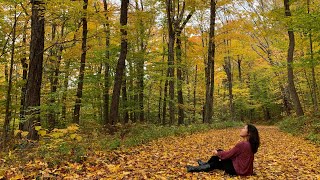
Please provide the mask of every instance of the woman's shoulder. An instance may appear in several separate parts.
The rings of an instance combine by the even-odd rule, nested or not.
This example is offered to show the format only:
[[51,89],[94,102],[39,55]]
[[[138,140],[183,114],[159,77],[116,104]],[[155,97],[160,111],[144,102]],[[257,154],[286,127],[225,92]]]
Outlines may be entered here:
[[250,146],[250,143],[247,141],[241,141],[237,143],[236,146]]

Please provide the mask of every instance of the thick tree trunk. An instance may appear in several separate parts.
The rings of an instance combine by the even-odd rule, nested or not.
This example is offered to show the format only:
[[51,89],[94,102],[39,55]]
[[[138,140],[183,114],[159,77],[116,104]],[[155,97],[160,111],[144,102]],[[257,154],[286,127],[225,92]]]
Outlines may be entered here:
[[210,5],[210,26],[208,50],[208,60],[207,60],[205,73],[206,77],[206,95],[204,109],[204,113],[203,121],[206,123],[210,123],[212,122],[213,110],[213,103],[214,83],[214,64],[215,44],[214,40],[215,32],[215,28],[216,8],[216,0],[211,0]]
[[109,76],[110,67],[109,63],[110,59],[110,29],[109,18],[107,14],[108,12],[108,5],[106,1],[107,0],[103,0],[105,14],[106,20],[105,29],[106,37],[105,41],[106,51],[105,58],[106,56],[104,67],[104,91],[103,98],[104,96],[103,109],[103,120],[105,125],[109,124],[109,103],[110,95],[109,97],[110,79],[110,74]]
[[11,102],[12,96],[11,98],[12,84],[12,77],[14,60],[15,52],[16,33],[17,17],[16,11],[16,7],[15,5],[14,20],[12,38],[11,50],[10,67],[8,81],[8,85],[6,97],[6,103],[5,110],[6,114],[5,115],[5,119],[3,129],[3,142],[5,148],[7,141],[8,143],[9,137],[10,123],[12,116]]
[[[293,64],[293,57],[295,42],[294,33],[292,29],[293,28],[288,27],[289,45],[287,59],[287,64],[288,82],[289,89],[292,97],[295,108],[295,109],[297,116],[303,116],[304,114],[303,110],[300,103],[299,97],[296,90],[294,83]],[[289,0],[284,0],[285,14],[288,17],[292,16],[291,15],[290,9]]]
[[119,109],[119,102],[121,86],[122,82],[122,78],[124,74],[125,67],[125,63],[127,52],[127,31],[125,26],[127,25],[128,14],[128,10],[129,0],[122,0],[121,3],[121,13],[120,18],[121,30],[120,28],[121,34],[121,47],[119,59],[117,64],[115,78],[113,90],[112,100],[110,110],[110,115],[109,120],[110,118],[110,124],[114,125],[113,124],[118,121],[119,115],[118,113]]
[[168,78],[169,84],[169,98],[170,96],[169,105],[169,124],[172,125],[174,121],[175,118],[174,113],[175,115],[174,96],[174,44],[175,40],[174,21],[174,16],[175,2],[174,2],[171,0],[167,0],[166,9],[167,13],[168,33],[169,38],[168,49],[168,70],[169,80]]
[[78,84],[76,98],[74,109],[73,119],[73,123],[75,123],[79,124],[80,120],[80,113],[82,97],[84,80],[85,66],[86,62],[87,44],[88,23],[87,20],[87,14],[88,0],[84,0],[83,3],[83,9],[84,13],[82,19],[82,46],[81,50],[82,50],[81,58],[81,62],[80,67]]
[[26,108],[26,116],[27,114],[26,120],[23,125],[23,130],[29,132],[27,138],[32,140],[38,139],[38,134],[34,127],[40,125],[40,100],[42,77],[43,62],[44,44],[44,16],[43,18],[44,10],[44,2],[40,0],[36,1],[31,1],[32,5],[31,30],[30,56],[29,59],[30,59],[29,72],[27,81],[26,98],[25,104]]

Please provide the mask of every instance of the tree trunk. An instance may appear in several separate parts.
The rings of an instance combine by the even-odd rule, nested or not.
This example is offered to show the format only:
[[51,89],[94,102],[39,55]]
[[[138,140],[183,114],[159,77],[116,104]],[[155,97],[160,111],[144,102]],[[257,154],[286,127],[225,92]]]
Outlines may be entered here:
[[29,56],[30,61],[28,79],[27,78],[26,101],[25,101],[27,120],[23,124],[23,130],[29,132],[27,138],[35,140],[39,138],[34,126],[40,126],[40,100],[42,77],[43,62],[44,44],[44,35],[45,31],[44,26],[44,16],[43,18],[44,10],[44,2],[41,0],[36,1],[31,1],[32,5],[31,28],[30,58]]
[[162,119],[162,125],[165,125],[166,123],[166,118],[167,102],[168,86],[169,83],[168,82],[169,72],[167,72],[166,80],[165,82],[164,91],[163,104]]
[[[295,42],[293,29],[289,27],[288,26],[289,45],[287,59],[287,64],[288,82],[289,89],[292,97],[295,108],[295,109],[297,116],[303,116],[304,114],[303,110],[300,103],[299,97],[296,91],[296,89],[294,83],[293,64],[293,57]],[[289,0],[284,0],[285,14],[288,17],[292,16],[291,15],[290,9]]]
[[20,110],[20,117],[19,126],[19,130],[22,130],[23,128],[23,123],[22,123],[25,119],[25,111],[24,113],[25,107],[25,102],[26,88],[27,74],[28,69],[28,65],[26,61],[27,61],[27,27],[28,21],[26,21],[26,23],[24,25],[22,38],[23,56],[21,60],[21,64],[23,69],[22,72],[22,78],[23,82],[21,90]]
[[203,121],[206,123],[210,123],[212,122],[213,110],[213,103],[214,83],[214,64],[215,44],[214,38],[215,36],[215,28],[216,8],[216,0],[211,0],[210,5],[210,26],[208,50],[208,59],[206,65],[205,73],[206,77],[206,95],[204,109],[204,113]]
[[12,82],[12,77],[14,60],[15,52],[16,31],[17,19],[16,8],[16,4],[15,6],[14,17],[13,31],[12,36],[11,54],[10,63],[10,67],[8,81],[8,85],[6,97],[6,107],[5,113],[6,111],[5,118],[3,129],[3,142],[5,148],[7,142],[9,141],[9,137],[10,123],[12,117],[11,106],[11,102],[12,96],[11,98]]
[[125,26],[127,25],[128,14],[128,10],[129,0],[122,0],[121,3],[121,11],[120,20],[121,30],[120,28],[121,34],[121,47],[119,59],[117,64],[115,78],[113,90],[112,100],[110,110],[110,115],[109,120],[110,118],[110,124],[114,125],[113,124],[118,121],[119,115],[118,113],[119,109],[119,103],[120,91],[122,82],[122,78],[124,74],[125,67],[125,63],[127,52],[127,31]]
[[[162,94],[162,77],[160,80],[160,84],[159,82],[160,86],[159,92],[160,96],[159,94],[158,110],[158,116],[159,124],[165,125],[165,122],[162,122],[161,115],[161,110]],[[166,52],[165,46],[163,46],[162,57],[162,64],[164,64],[165,58],[165,50]],[[162,41],[163,45],[165,42],[165,34],[163,34]],[[161,73],[161,77],[165,76],[164,75],[164,71],[162,68]],[[167,82],[166,80],[165,82]]]
[[109,76],[110,67],[109,63],[110,59],[110,31],[109,16],[107,15],[108,11],[108,5],[106,1],[107,0],[103,0],[105,15],[106,19],[105,28],[106,37],[105,41],[106,51],[105,58],[106,56],[104,67],[105,65],[104,74],[104,98],[103,107],[104,123],[105,125],[109,124],[109,101],[110,97],[109,94],[110,80]]
[[183,81],[182,76],[182,61],[181,39],[181,31],[180,29],[177,33],[176,46],[176,55],[178,68],[177,69],[177,85],[178,103],[178,125],[180,125],[184,124],[184,118],[183,101],[182,84]]
[[67,61],[65,67],[64,72],[65,70],[64,79],[63,87],[62,102],[61,118],[64,120],[66,119],[67,106],[66,102],[67,98],[67,93],[69,77],[70,72],[69,74],[70,61]]
[[[138,95],[139,113],[139,118],[140,122],[143,122],[144,120],[144,64],[146,51],[145,38],[146,37],[145,33],[145,29],[142,17],[139,21],[139,38],[138,43],[140,40],[140,45],[139,43],[140,48],[141,58],[138,60],[137,65],[138,84]],[[139,9],[137,0],[136,1],[136,9],[141,11],[142,12],[144,11],[144,7],[141,0],[140,3],[141,9]]]
[[233,121],[235,118],[235,111],[233,101],[232,83],[232,79],[231,64],[230,56],[229,56],[225,58],[225,64],[223,66],[227,76],[228,89],[229,93],[229,106],[230,114]]
[[194,87],[193,92],[193,122],[197,121],[196,120],[196,106],[197,102],[196,99],[196,95],[197,79],[198,67],[196,64],[195,71],[194,85],[193,89]]
[[123,79],[122,84],[123,82],[122,89],[122,96],[123,112],[123,123],[126,124],[129,122],[129,118],[128,105],[127,90],[126,81],[126,76],[124,76]]
[[241,61],[239,54],[238,56],[238,60],[237,61],[238,65],[238,69],[239,81],[242,82],[242,78],[241,65],[242,59]]
[[166,2],[167,4],[166,5],[168,29],[169,42],[168,45],[168,70],[169,80],[168,78],[169,84],[169,98],[170,96],[169,105],[169,124],[172,125],[174,121],[175,106],[174,105],[174,44],[175,40],[174,21],[174,16],[175,2],[174,2],[171,0],[167,0]]
[[77,91],[75,104],[74,109],[73,119],[73,123],[79,124],[80,120],[80,111],[82,98],[84,79],[85,66],[86,62],[87,44],[88,23],[87,20],[87,14],[88,0],[84,0],[83,3],[83,9],[84,13],[82,19],[82,46],[81,50],[82,50],[81,58],[81,62],[79,76]]

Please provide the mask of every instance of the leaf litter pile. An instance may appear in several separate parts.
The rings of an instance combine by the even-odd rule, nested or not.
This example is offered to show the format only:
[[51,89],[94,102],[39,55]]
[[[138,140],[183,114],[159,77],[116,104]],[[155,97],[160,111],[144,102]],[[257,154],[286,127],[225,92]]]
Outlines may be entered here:
[[[233,147],[240,139],[239,134],[240,128],[230,128],[221,130],[212,130],[207,132],[178,137],[170,137],[164,138],[142,145],[134,147],[128,149],[116,150],[106,154],[99,152],[92,152],[83,163],[67,163],[63,165],[49,168],[47,163],[40,159],[31,161],[27,164],[16,167],[9,167],[5,172],[4,176],[10,179],[28,179],[32,178],[49,179],[230,179],[241,179],[241,177],[233,177],[226,175],[223,171],[215,170],[210,172],[190,173],[186,172],[185,165],[196,165],[196,159],[208,160],[211,156],[213,150],[219,148],[227,150]],[[246,178],[248,179],[320,179],[320,148],[301,138],[290,135],[279,131],[276,127],[258,126],[261,140],[261,145],[255,157],[254,166],[254,175]]]

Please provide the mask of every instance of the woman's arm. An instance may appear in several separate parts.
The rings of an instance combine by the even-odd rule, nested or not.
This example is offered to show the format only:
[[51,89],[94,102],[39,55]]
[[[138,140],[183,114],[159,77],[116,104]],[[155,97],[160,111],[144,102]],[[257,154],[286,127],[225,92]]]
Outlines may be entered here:
[[214,150],[213,154],[217,156],[221,159],[229,159],[235,157],[239,155],[241,151],[241,143],[237,143],[239,144],[235,144],[237,145],[231,149],[227,151],[220,151]]

